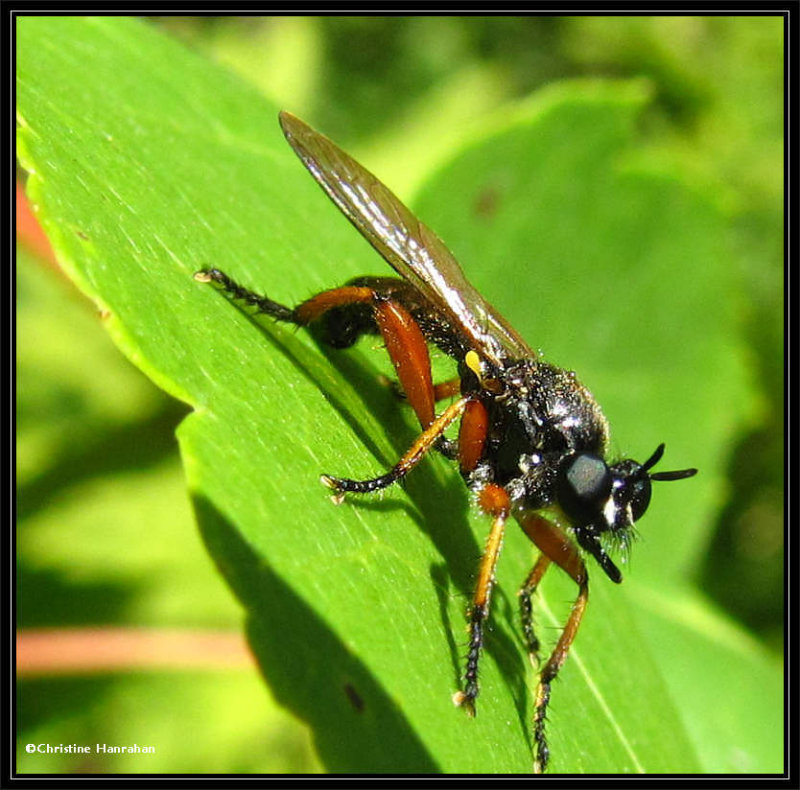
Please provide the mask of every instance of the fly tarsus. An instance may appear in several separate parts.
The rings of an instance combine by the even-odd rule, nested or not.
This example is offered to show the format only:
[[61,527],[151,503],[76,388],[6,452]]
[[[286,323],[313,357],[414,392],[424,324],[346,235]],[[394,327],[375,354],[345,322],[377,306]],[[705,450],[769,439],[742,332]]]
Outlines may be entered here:
[[549,704],[552,678],[546,678],[544,672],[538,684],[533,724],[533,735],[535,754],[534,758],[533,773],[540,774],[545,773],[549,760],[549,748],[546,736],[545,729],[547,708]]
[[229,276],[219,269],[213,268],[209,269],[202,269],[194,274],[194,279],[199,282],[216,284],[221,290],[228,294],[234,299],[257,308],[258,312],[267,314],[278,320],[292,323],[299,324],[294,310],[246,288],[240,285]]

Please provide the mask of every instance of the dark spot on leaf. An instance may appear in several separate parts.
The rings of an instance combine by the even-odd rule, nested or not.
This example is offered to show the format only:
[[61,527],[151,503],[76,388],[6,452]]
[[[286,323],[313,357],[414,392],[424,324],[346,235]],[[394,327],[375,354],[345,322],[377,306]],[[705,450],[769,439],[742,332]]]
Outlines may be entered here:
[[479,217],[487,220],[493,218],[499,208],[500,198],[500,192],[496,187],[490,186],[485,186],[480,190],[475,199],[473,206],[473,213]]
[[365,702],[355,689],[350,683],[345,683],[344,688],[346,694],[349,701],[358,714],[364,711],[365,706]]

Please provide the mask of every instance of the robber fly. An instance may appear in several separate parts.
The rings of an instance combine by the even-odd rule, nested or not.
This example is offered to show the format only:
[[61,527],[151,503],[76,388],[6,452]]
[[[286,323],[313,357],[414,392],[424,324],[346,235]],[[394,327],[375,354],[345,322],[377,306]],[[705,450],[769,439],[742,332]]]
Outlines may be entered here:
[[[196,280],[214,283],[233,297],[276,319],[299,326],[317,323],[324,341],[336,348],[350,347],[362,334],[380,334],[404,393],[423,430],[396,466],[378,477],[362,481],[324,475],[321,479],[339,503],[346,494],[365,494],[384,489],[406,476],[433,448],[458,462],[463,478],[492,522],[468,615],[469,638],[463,684],[452,700],[473,716],[479,691],[478,670],[496,565],[506,524],[512,515],[541,553],[519,592],[522,630],[531,658],[537,666],[540,644],[534,630],[531,599],[551,562],[563,569],[579,587],[577,597],[557,644],[539,673],[533,717],[534,772],[544,772],[549,755],[545,724],[552,682],[564,663],[588,601],[588,577],[583,553],[590,555],[615,584],[623,579],[607,550],[626,545],[635,524],[649,506],[652,482],[691,478],[697,470],[650,472],[663,456],[664,443],[642,464],[630,459],[608,461],[609,427],[599,406],[574,373],[544,362],[467,280],[450,251],[384,184],[328,139],[291,114],[282,111],[279,120],[287,140],[326,194],[401,278],[362,276],[290,308],[244,288],[216,268],[196,273]],[[457,379],[433,385],[428,344],[436,346],[457,362]],[[444,438],[446,428],[460,419],[457,441]],[[450,397],[456,399],[437,415],[435,402]]]

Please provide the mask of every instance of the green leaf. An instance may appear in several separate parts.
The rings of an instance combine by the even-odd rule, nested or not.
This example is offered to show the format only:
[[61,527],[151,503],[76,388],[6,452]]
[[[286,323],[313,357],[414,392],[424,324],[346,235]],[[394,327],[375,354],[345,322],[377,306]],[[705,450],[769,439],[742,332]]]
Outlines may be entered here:
[[[369,343],[338,355],[318,348],[307,333],[253,318],[191,275],[212,264],[249,286],[289,305],[359,273],[386,274],[384,265],[323,196],[279,134],[276,108],[235,79],[133,19],[28,18],[19,20],[19,156],[30,176],[27,188],[64,269],[105,310],[106,324],[121,349],[158,384],[196,409],[178,430],[181,450],[201,529],[214,560],[248,611],[250,642],[276,697],[313,726],[320,754],[330,771],[527,772],[531,765],[530,724],[534,678],[521,645],[514,593],[534,558],[532,549],[516,529],[509,530],[482,667],[479,715],[471,721],[449,701],[459,682],[465,648],[464,613],[488,524],[473,511],[458,476],[442,458],[432,458],[384,497],[333,506],[318,483],[320,472],[366,478],[390,466],[414,438],[414,422],[375,379],[387,362]],[[733,285],[720,217],[710,201],[688,191],[674,173],[654,174],[634,159],[633,125],[644,101],[640,84],[565,85],[519,110],[473,144],[429,183],[419,199],[420,215],[450,243],[471,278],[550,359],[575,368],[605,406],[619,451],[642,458],[666,440],[665,468],[702,467],[702,477],[678,484],[659,484],[629,571],[651,589],[680,584],[702,550],[722,482],[722,457],[748,405],[729,309]],[[554,772],[688,772],[702,770],[683,704],[631,612],[633,602],[593,570],[592,600],[576,645],[554,689],[549,723]],[[546,612],[539,629],[550,638],[576,591],[553,571],[545,587]],[[742,725],[726,734],[755,749]],[[763,751],[748,762],[765,771]]]

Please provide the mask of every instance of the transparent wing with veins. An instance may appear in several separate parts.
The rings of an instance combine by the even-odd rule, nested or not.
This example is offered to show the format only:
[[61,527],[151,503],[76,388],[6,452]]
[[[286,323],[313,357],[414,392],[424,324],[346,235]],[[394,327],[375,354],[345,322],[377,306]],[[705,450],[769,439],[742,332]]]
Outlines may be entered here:
[[422,295],[451,320],[481,354],[496,364],[509,360],[536,356],[514,329],[491,306],[466,279],[457,261],[441,240],[426,226],[378,179],[331,141],[286,111],[280,113],[280,122],[287,140],[318,183],[347,218],[394,269],[420,291]]

